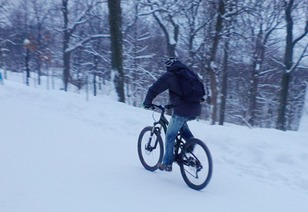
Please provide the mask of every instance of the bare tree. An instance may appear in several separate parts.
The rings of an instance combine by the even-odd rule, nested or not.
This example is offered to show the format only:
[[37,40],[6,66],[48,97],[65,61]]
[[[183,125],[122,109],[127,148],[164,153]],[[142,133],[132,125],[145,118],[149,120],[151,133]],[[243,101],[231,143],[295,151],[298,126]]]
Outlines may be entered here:
[[192,66],[195,65],[196,57],[198,53],[200,53],[208,38],[210,33],[205,33],[204,29],[211,24],[212,17],[206,13],[207,9],[207,2],[200,0],[195,1],[183,1],[180,12],[185,17],[186,21],[182,23],[182,30],[187,33],[182,33],[181,38],[182,43],[184,43],[180,45],[187,51],[183,52],[188,55],[188,64]]
[[229,58],[231,53],[230,50],[230,43],[234,37],[234,31],[235,26],[234,25],[239,14],[243,12],[243,7],[240,7],[238,1],[236,0],[228,0],[227,2],[226,0],[225,11],[226,11],[224,17],[224,29],[222,41],[223,41],[223,55],[221,71],[221,77],[220,82],[221,80],[220,91],[220,97],[219,120],[219,125],[223,125],[225,121],[225,119],[227,104],[228,88],[229,68],[230,58]]
[[286,123],[286,117],[288,101],[290,83],[292,74],[296,69],[308,48],[308,42],[305,46],[303,52],[297,61],[294,64],[294,51],[296,44],[306,36],[308,32],[308,20],[306,20],[306,25],[304,29],[304,32],[297,37],[293,39],[293,30],[294,24],[293,19],[293,15],[292,13],[298,5],[295,4],[295,0],[285,1],[285,9],[286,31],[286,42],[284,59],[284,63],[285,69],[282,77],[281,84],[280,98],[279,103],[277,123],[277,129],[282,130],[287,130]]
[[215,124],[217,120],[217,114],[218,110],[217,99],[218,95],[217,78],[216,61],[215,63],[218,48],[219,42],[221,38],[221,33],[223,29],[223,15],[224,17],[226,11],[225,6],[226,6],[224,0],[220,0],[216,3],[214,3],[214,7],[215,5],[217,10],[213,32],[212,41],[209,51],[208,56],[207,64],[206,68],[208,73],[210,77],[211,99],[212,108],[211,123]]
[[249,36],[247,40],[252,46],[251,56],[252,60],[251,66],[250,87],[248,95],[249,100],[249,104],[247,114],[247,120],[250,125],[254,126],[256,121],[257,107],[257,99],[259,82],[262,72],[265,56],[267,46],[270,46],[270,41],[271,43],[270,37],[276,29],[277,30],[281,22],[282,17],[281,14],[283,3],[279,0],[275,0],[270,2],[256,1],[251,5],[248,6],[252,9],[248,11],[248,16],[245,21],[245,25],[249,25],[250,30],[251,34]]
[[1,0],[0,3],[0,15],[1,13],[0,18],[1,16],[0,22],[0,26],[7,23],[4,21],[6,20],[6,16],[5,14],[6,8],[8,4],[9,3],[5,0]]
[[139,15],[141,9],[139,0],[134,2],[134,8],[124,12],[128,13],[132,13],[129,19],[125,19],[124,23],[126,27],[123,31],[124,31],[124,41],[125,47],[124,51],[125,57],[124,56],[125,61],[126,93],[126,102],[135,106],[139,105],[143,102],[144,98],[143,94],[147,91],[147,86],[151,83],[151,79],[157,79],[159,72],[152,72],[151,69],[158,69],[151,65],[151,60],[157,56],[150,50],[151,46],[151,39],[156,36],[153,36],[154,32],[157,28],[153,27],[143,20]]
[[8,49],[6,47],[7,37],[8,37],[4,30],[4,28],[6,24],[6,17],[5,13],[7,5],[7,1],[3,0],[1,0],[0,3],[0,68],[3,68],[4,72],[4,79],[8,79],[7,78],[5,63],[5,58],[7,54]]
[[167,56],[172,57],[173,57],[177,56],[176,49],[178,43],[179,35],[179,25],[176,21],[176,14],[179,13],[178,1],[174,0],[165,1],[155,0],[146,0],[143,4],[146,8],[150,8],[150,10],[141,15],[147,15],[152,14],[155,20],[158,24],[162,31],[166,40],[166,44]]
[[[70,8],[69,5],[70,0],[62,0],[62,5],[61,10],[63,17],[63,25],[62,29],[63,35],[63,43],[62,47],[63,57],[63,74],[64,90],[67,91],[69,81],[73,82],[71,79],[71,53],[82,47],[87,43],[95,39],[103,38],[107,38],[107,35],[97,34],[84,33],[82,37],[78,36],[75,36],[77,31],[79,27],[87,23],[94,18],[98,17],[94,14],[92,14],[92,10],[98,5],[102,3],[99,1],[90,0],[86,2],[81,2],[85,4],[81,4],[80,1],[77,8],[75,4],[72,6],[76,8]],[[75,17],[71,18],[70,14],[72,14],[71,9],[72,11],[75,9]],[[78,14],[76,10],[79,10]]]
[[[102,83],[105,83],[106,81],[111,79],[111,71],[108,67],[110,66],[110,44],[109,39],[96,39],[91,41],[82,49],[83,53],[82,58],[82,64],[83,69],[87,70],[86,79],[88,75],[92,75],[92,79],[93,95],[96,96],[98,92],[98,90],[102,90]],[[90,29],[91,32],[98,34],[109,34],[108,23],[108,15],[106,11],[106,14],[104,13],[101,20],[98,19],[90,21],[83,31]],[[96,8],[101,14],[102,8],[100,7]],[[75,65],[80,66],[80,63]]]
[[51,38],[47,29],[46,29],[50,15],[48,5],[46,1],[31,0],[31,4],[33,11],[33,23],[32,21],[33,27],[33,45],[35,45],[36,49],[34,53],[34,58],[36,62],[36,69],[38,76],[38,85],[42,84],[41,83],[41,75],[43,63],[48,61],[49,60],[47,51]]

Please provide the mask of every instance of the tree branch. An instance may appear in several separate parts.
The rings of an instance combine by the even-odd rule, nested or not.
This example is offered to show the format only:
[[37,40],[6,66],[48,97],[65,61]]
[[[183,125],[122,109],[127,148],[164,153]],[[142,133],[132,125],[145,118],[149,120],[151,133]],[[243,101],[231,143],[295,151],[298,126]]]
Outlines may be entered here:
[[298,66],[301,60],[305,57],[306,51],[308,47],[308,43],[307,43],[302,53],[297,61],[291,68],[289,71],[291,72],[295,70]]
[[84,44],[92,40],[102,38],[110,38],[110,35],[98,34],[94,35],[92,35],[82,40],[72,47],[67,48],[65,52],[72,52],[78,48],[83,47]]
[[306,21],[305,32],[291,43],[293,44],[291,45],[295,46],[297,42],[301,40],[303,38],[308,34],[308,20]]

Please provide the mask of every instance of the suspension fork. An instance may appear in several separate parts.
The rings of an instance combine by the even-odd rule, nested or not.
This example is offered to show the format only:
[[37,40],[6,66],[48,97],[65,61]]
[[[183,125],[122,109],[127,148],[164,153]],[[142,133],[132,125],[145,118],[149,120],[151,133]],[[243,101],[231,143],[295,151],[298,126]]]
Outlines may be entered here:
[[145,148],[146,150],[151,151],[155,149],[156,149],[158,142],[158,140],[156,139],[153,147],[152,145],[151,145],[153,137],[153,136],[156,130],[160,135],[161,133],[161,131],[163,127],[160,123],[160,126],[159,127],[157,126],[159,123],[158,121],[156,124],[155,122],[152,128],[148,143],[147,144]]
[[[166,133],[168,122],[168,120],[163,116],[161,116],[159,120],[160,121],[154,122],[151,132],[149,140],[145,148],[146,148],[146,150],[150,151],[154,150],[157,146],[158,142],[157,138],[154,145],[155,146],[151,146],[151,141],[152,143],[153,136],[156,130],[161,136],[161,132],[163,129],[165,133]],[[158,124],[159,126],[159,127],[157,126]]]

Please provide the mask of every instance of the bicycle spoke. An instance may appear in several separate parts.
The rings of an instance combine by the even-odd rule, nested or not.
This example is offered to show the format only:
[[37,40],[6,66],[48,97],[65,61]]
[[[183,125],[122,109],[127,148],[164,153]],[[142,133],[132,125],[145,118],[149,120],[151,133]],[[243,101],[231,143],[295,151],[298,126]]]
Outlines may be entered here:
[[199,178],[196,170],[196,175],[192,174],[191,172],[184,168],[186,173],[187,173],[193,177],[197,179]]

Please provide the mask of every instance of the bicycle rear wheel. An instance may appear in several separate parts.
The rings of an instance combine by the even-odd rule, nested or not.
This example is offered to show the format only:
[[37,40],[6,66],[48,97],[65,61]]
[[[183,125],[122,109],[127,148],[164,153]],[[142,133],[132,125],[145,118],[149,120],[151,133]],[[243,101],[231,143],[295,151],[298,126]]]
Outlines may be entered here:
[[209,150],[205,144],[200,140],[194,138],[186,143],[183,148],[181,155],[181,163],[179,163],[181,174],[186,184],[191,188],[196,190],[200,190],[206,187],[210,180],[212,175],[213,166],[212,162],[212,158]]
[[140,133],[138,140],[138,154],[140,161],[144,167],[146,169],[150,171],[156,171],[158,167],[158,162],[159,164],[162,160],[164,152],[163,146],[163,142],[160,134],[158,130],[154,130],[153,134],[152,131],[153,127],[149,126],[143,129]]

